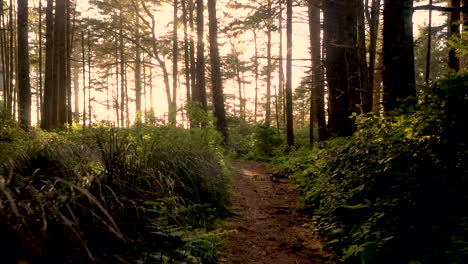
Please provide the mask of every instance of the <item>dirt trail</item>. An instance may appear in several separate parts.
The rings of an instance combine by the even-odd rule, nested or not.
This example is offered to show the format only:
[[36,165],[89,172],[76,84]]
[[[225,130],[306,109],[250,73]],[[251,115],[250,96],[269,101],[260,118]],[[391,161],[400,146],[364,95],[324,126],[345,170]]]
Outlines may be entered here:
[[273,264],[283,264],[328,263],[321,249],[320,243],[309,234],[307,217],[298,211],[297,196],[287,179],[272,179],[271,174],[265,164],[253,162],[239,161],[234,161],[233,165],[237,171],[234,181],[233,206],[237,215],[229,222],[229,226],[238,231],[231,235],[225,242],[223,246],[223,255],[221,263],[234,264],[238,263]]

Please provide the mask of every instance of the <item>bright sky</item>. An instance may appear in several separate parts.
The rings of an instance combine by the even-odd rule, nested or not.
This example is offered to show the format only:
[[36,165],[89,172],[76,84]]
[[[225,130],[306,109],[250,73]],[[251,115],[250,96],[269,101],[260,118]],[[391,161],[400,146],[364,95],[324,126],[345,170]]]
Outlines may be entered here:
[[[308,37],[308,27],[306,23],[295,23],[293,31],[294,46],[293,51],[293,58],[297,59],[309,58],[308,50],[309,48]],[[154,80],[153,97],[154,105],[157,116],[162,116],[167,110],[167,103],[164,88],[162,85],[162,80],[158,78]],[[249,61],[253,54],[253,45],[251,42],[252,36],[248,34],[238,39],[240,48],[244,53],[241,59]],[[297,87],[306,70],[309,65],[309,61],[294,61],[293,78],[293,88]],[[162,28],[173,20],[172,7],[166,4],[157,15]],[[251,83],[246,86],[246,95],[249,100],[246,108],[253,109],[254,87],[254,80],[253,73],[247,73],[246,80]],[[427,24],[428,11],[417,11],[414,15],[415,32],[416,34],[418,25]],[[88,10],[90,7],[87,0],[80,0],[78,8],[85,16],[97,16],[94,10]],[[94,114],[97,113],[97,120],[101,120],[106,118],[106,108],[96,103],[93,103]],[[224,84],[225,93],[233,94],[237,94],[237,86],[234,80],[226,80]],[[184,80],[183,76],[179,76],[181,87],[179,90],[178,98],[183,100],[178,103],[181,107],[184,101],[185,87],[182,83]],[[221,55],[228,53],[231,48],[228,39],[219,38],[220,44],[225,43],[224,47],[221,47]],[[277,56],[279,47],[277,44],[279,40],[278,34],[273,34],[273,40],[274,46],[272,50],[274,56]],[[307,8],[295,8],[294,13],[298,16],[305,17]],[[260,91],[259,96],[260,100],[265,94],[266,84],[260,80]],[[105,101],[106,95],[100,92],[94,92],[93,96],[97,97],[98,101]],[[439,24],[443,22],[443,18],[439,16],[438,12],[434,12],[434,24]],[[277,86],[278,80],[277,73],[273,73],[272,89]],[[233,15],[238,18],[246,15],[247,11],[241,11]],[[266,38],[259,40],[259,46],[263,49],[266,44]],[[218,9],[222,8],[227,0],[218,0]],[[285,58],[286,50],[286,41],[283,39],[284,46],[283,55]],[[167,66],[169,70],[172,68],[170,59],[167,59]],[[134,105],[130,104],[131,113],[134,113]],[[129,81],[129,89],[132,89],[132,80]],[[149,106],[149,91],[146,97]],[[129,71],[129,77],[133,78],[133,73]],[[80,108],[83,105],[82,98],[80,98]],[[266,65],[266,61],[260,61],[261,64]],[[286,33],[284,28],[283,36],[285,39]],[[129,92],[130,97],[134,96],[130,90]],[[182,36],[182,31],[180,31],[178,36]],[[159,67],[153,73],[159,72]],[[222,16],[219,20],[225,20]],[[114,116],[111,112],[110,117]],[[172,30],[170,27],[166,30]],[[228,103],[232,105],[233,101]],[[218,12],[218,15],[223,12]],[[266,56],[262,54],[259,56]]]

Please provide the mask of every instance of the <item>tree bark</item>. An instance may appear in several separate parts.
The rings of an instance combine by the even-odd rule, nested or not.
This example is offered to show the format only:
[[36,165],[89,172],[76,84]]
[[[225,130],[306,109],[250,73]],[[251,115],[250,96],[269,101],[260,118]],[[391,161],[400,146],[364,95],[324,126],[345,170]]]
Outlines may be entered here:
[[[448,16],[448,25],[449,23],[448,32],[449,38],[452,38],[460,35],[460,18],[461,20],[460,12],[451,12]],[[456,72],[458,72],[460,68],[460,63],[458,58],[456,55],[456,49],[453,47],[449,46],[448,63],[449,68]],[[449,7],[455,8],[460,7],[460,0],[448,0],[448,3]]]
[[[183,0],[181,1],[182,9],[182,14],[184,34],[184,71],[186,86],[186,105],[191,99],[191,89],[190,62],[189,40],[188,29],[188,19],[187,0]],[[190,119],[189,115],[187,119]]]
[[140,43],[141,39],[139,27],[139,17],[140,16],[136,15],[136,22],[135,27],[136,25],[135,53],[135,68],[134,72],[135,84],[135,100],[136,114],[141,113],[142,107],[142,101],[141,103],[142,95],[142,87],[141,68],[142,64],[141,59],[141,52]]
[[292,146],[295,144],[294,139],[293,116],[293,112],[292,89],[292,50],[293,46],[292,39],[292,17],[293,13],[292,6],[292,0],[287,0],[286,8],[287,10],[287,55],[286,78],[286,113],[287,117],[286,121],[287,129],[287,142],[288,146]]
[[46,59],[45,72],[44,95],[44,102],[41,121],[41,128],[46,130],[50,130],[52,129],[56,119],[54,115],[54,107],[55,87],[53,79],[54,71],[54,13],[53,15],[54,1],[52,0],[47,0],[46,15]]
[[57,116],[56,128],[63,128],[67,121],[67,51],[67,25],[66,12],[67,0],[56,0],[55,15],[54,41],[55,43],[55,62],[56,68],[54,69],[56,78],[55,83],[57,93],[56,112],[52,114]]
[[272,60],[272,25],[271,20],[272,22],[272,5],[271,0],[268,0],[267,4],[268,12],[268,16],[266,25],[267,27],[266,31],[267,37],[267,64],[266,75],[267,73],[266,80],[266,94],[265,115],[265,122],[266,126],[270,126],[271,122],[271,94]]
[[413,8],[413,0],[384,0],[384,20],[383,39],[384,37],[383,52],[384,68],[383,73],[384,95],[384,110],[387,112],[397,108],[401,105],[403,101],[407,103],[414,103],[416,100],[407,100],[410,98],[416,99],[413,39],[413,26],[412,22]]
[[[373,104],[372,110],[375,111],[377,110],[375,102],[376,102],[374,97],[377,96],[374,92],[376,88],[375,83],[376,70],[375,68],[376,64],[377,46],[377,41],[379,33],[380,18],[380,14],[381,0],[372,0],[371,12],[368,16],[369,26],[369,37],[370,41],[369,46],[369,65],[368,72],[369,70],[368,79],[368,87],[369,91],[372,91],[373,95],[372,99],[374,103]],[[378,102],[378,106],[380,103],[380,99],[378,98]],[[369,109],[364,109],[365,111]]]
[[[326,74],[329,93],[329,131],[332,136],[348,136],[352,134],[353,130],[353,124],[349,117],[351,113],[349,103],[350,103],[348,89],[348,75],[346,71],[349,68],[345,66],[346,58],[346,46],[344,45],[346,40],[345,31],[345,23],[346,5],[345,1],[323,1],[324,25],[324,44],[326,52],[325,62],[326,70]],[[344,67],[346,70],[342,71]]]
[[365,13],[364,5],[362,0],[358,0],[356,8],[357,8],[357,48],[359,67],[359,84],[361,103],[361,113],[367,113],[372,112],[373,100],[373,88],[369,84],[369,72],[367,60],[366,34]]
[[321,57],[321,39],[320,6],[320,0],[308,0],[309,23],[311,54],[312,76],[311,93],[310,134],[309,136],[311,145],[313,143],[315,124],[317,124],[318,130],[318,137],[319,141],[327,140],[327,131],[325,118],[324,99],[324,84]]
[[17,48],[18,54],[18,93],[19,91],[18,114],[20,125],[27,130],[31,125],[31,91],[29,74],[30,70],[28,31],[28,0],[18,0],[17,11],[17,38],[18,44]]
[[213,102],[214,106],[214,113],[216,120],[216,127],[219,132],[221,132],[224,138],[225,145],[228,141],[228,130],[224,100],[222,81],[220,66],[220,60],[218,44],[217,31],[217,27],[216,4],[216,0],[208,0],[209,26],[210,57],[211,61],[212,74],[211,78],[212,82]]
[[285,124],[284,116],[285,118],[284,109],[284,79],[283,56],[283,10],[282,2],[280,1],[278,2],[279,6],[278,26],[279,34],[279,45],[278,56],[279,60],[278,75],[278,94],[277,98],[279,107],[279,112],[277,113],[278,121],[277,119],[278,125],[278,130],[281,131],[281,123]]
[[205,64],[204,51],[205,47],[203,38],[204,36],[204,0],[197,0],[196,10],[197,38],[197,78],[196,82],[197,98],[195,98],[202,110],[207,111],[206,89],[205,84],[206,86],[205,73]]
[[173,12],[173,46],[172,51],[173,59],[172,63],[173,67],[172,72],[173,72],[172,85],[172,97],[171,102],[169,102],[170,106],[169,117],[169,122],[172,126],[176,124],[177,107],[177,91],[178,69],[178,57],[179,53],[178,48],[178,30],[177,32],[178,24],[178,0],[174,0],[173,3],[174,7]]

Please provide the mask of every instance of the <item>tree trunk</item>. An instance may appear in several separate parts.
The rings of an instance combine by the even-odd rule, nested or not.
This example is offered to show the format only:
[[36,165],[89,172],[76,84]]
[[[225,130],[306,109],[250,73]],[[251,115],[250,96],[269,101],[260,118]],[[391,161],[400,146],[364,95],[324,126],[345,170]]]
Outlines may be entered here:
[[[448,25],[449,23],[448,32],[449,38],[453,38],[455,36],[459,36],[460,34],[460,18],[461,20],[460,12],[450,12],[448,15]],[[453,47],[449,46],[448,63],[449,68],[457,72],[459,71],[460,67],[459,59],[456,55],[456,49]],[[460,0],[448,0],[448,3],[449,7],[455,8],[460,7]]]
[[345,69],[343,73],[343,68],[348,69],[345,66],[346,59],[345,52],[345,23],[346,5],[345,1],[338,1],[334,2],[328,1],[323,1],[324,25],[324,42],[326,53],[325,61],[327,81],[329,93],[329,128],[331,136],[348,136],[352,134],[353,130],[353,124],[349,117],[351,113],[349,105],[350,101],[348,91],[348,77]]
[[[191,99],[192,101],[197,100],[198,96],[196,87],[197,71],[197,65],[195,53],[195,44],[193,36],[193,34],[190,34],[189,41],[190,64],[191,95]],[[193,0],[188,0],[189,23],[190,31],[195,33],[194,17],[193,15],[195,7]]]
[[372,112],[373,98],[373,90],[368,81],[369,75],[367,60],[366,37],[366,33],[365,14],[364,5],[362,0],[358,0],[356,8],[357,8],[357,30],[357,47],[359,67],[359,81],[361,101],[361,113],[367,113]]
[[38,93],[37,98],[37,110],[38,114],[37,121],[39,126],[41,119],[42,119],[41,114],[43,107],[43,40],[42,19],[42,1],[39,1],[38,14],[38,20],[39,18],[38,25],[38,46],[39,44],[38,50],[39,48],[38,55],[38,80],[37,89]]
[[[369,46],[369,66],[368,70],[369,72],[368,77],[369,75],[368,84],[368,89],[373,92],[373,107],[372,106],[373,112],[377,110],[380,104],[380,98],[375,99],[376,95],[374,91],[379,88],[375,86],[375,80],[376,70],[375,68],[376,64],[377,46],[377,42],[379,30],[381,0],[372,0],[371,12],[368,16],[369,26],[369,37],[370,41]],[[376,107],[376,100],[378,101],[377,108]],[[365,113],[368,109],[364,109]]]
[[137,116],[141,113],[142,108],[142,104],[141,100],[142,96],[142,90],[141,69],[142,64],[141,61],[141,53],[140,42],[141,36],[140,38],[139,21],[139,17],[137,14],[136,19],[136,25],[135,54],[135,68],[134,72],[135,84],[135,104]]
[[279,46],[278,55],[279,59],[278,78],[278,96],[277,98],[279,106],[279,111],[277,115],[279,119],[278,121],[279,125],[279,131],[281,131],[281,123],[285,124],[284,116],[284,102],[283,104],[284,98],[284,79],[283,56],[283,9],[282,2],[280,1],[278,2],[279,6],[278,28],[279,32]]
[[383,61],[383,55],[381,51],[379,55],[378,53],[377,62],[377,67],[376,65],[374,76],[375,76],[374,81],[374,87],[373,106],[373,110],[376,114],[382,110],[382,100],[383,94],[382,81]]
[[[81,38],[82,66],[82,75],[83,91],[82,89],[83,97],[83,120],[82,127],[84,131],[86,128],[87,113],[86,106],[86,62],[85,57],[86,59],[85,46],[85,31],[83,30]],[[116,107],[117,112],[118,111],[118,107]]]
[[383,52],[384,68],[383,73],[384,95],[384,110],[387,112],[397,108],[401,105],[402,101],[410,104],[416,100],[408,101],[409,98],[416,98],[414,61],[412,17],[413,13],[413,0],[384,0],[384,20],[383,39],[384,37]]
[[74,97],[74,122],[78,124],[80,121],[79,102],[79,64],[77,63],[75,63],[73,69],[73,77]]
[[65,80],[66,86],[66,116],[67,124],[71,127],[73,123],[72,110],[72,102],[71,97],[72,99],[71,80],[71,61],[73,37],[73,33],[71,27],[71,13],[70,0],[67,0],[66,3],[66,70],[66,82]]
[[27,130],[31,124],[31,91],[29,74],[30,70],[28,32],[28,0],[18,0],[17,11],[17,30],[18,44],[17,48],[18,54],[18,90],[19,94],[18,99],[19,99],[18,106],[18,115],[21,126]]
[[254,30],[252,30],[254,37],[254,49],[255,55],[254,53],[255,59],[254,58],[255,78],[255,96],[254,101],[255,99],[254,106],[254,119],[255,123],[257,122],[258,114],[258,89],[259,71],[258,52],[258,46],[257,33],[254,28]]
[[344,2],[343,11],[344,19],[343,23],[344,31],[344,37],[342,45],[344,45],[345,51],[346,71],[348,84],[349,104],[349,112],[360,114],[362,113],[361,106],[360,90],[361,90],[359,57],[358,50],[358,34],[357,30],[358,24],[357,13],[359,0],[349,0]]
[[[432,44],[432,9],[430,9],[429,12],[428,32],[427,35],[428,39],[427,40],[427,46],[426,61],[425,78],[425,82],[426,86],[429,85],[430,77],[431,54]],[[429,5],[431,5],[432,7],[433,1],[434,0],[429,0]]]
[[55,124],[55,119],[53,115],[54,111],[54,107],[55,87],[53,79],[54,69],[54,14],[53,15],[54,1],[52,0],[47,0],[46,15],[46,58],[45,73],[44,96],[44,102],[42,112],[41,124],[41,128],[46,130],[50,130],[53,128],[53,124]]
[[310,123],[310,143],[313,144],[314,132],[314,124],[317,123],[318,129],[318,137],[319,141],[327,140],[327,131],[325,119],[324,98],[324,84],[322,67],[321,56],[321,38],[320,9],[320,1],[314,0],[308,0],[309,22],[311,53],[312,75],[312,79]]
[[[88,127],[90,127],[91,129],[92,123],[92,99],[91,95],[92,81],[91,67],[92,55],[92,50],[91,46],[92,46],[91,34],[89,30],[88,28],[88,31],[88,79]],[[123,115],[122,118],[123,120]]]
[[[191,99],[191,89],[190,62],[189,40],[188,29],[188,23],[187,0],[183,0],[181,1],[182,9],[182,14],[184,34],[184,71],[186,86],[186,105]],[[188,119],[190,120],[190,118],[188,115]]]
[[272,26],[273,26],[271,22],[272,20],[272,5],[271,0],[268,0],[267,4],[268,6],[267,28],[266,30],[267,38],[267,68],[266,75],[267,73],[266,80],[266,93],[265,116],[265,122],[266,126],[270,126],[271,120],[271,95],[272,61]]
[[169,122],[170,124],[174,125],[176,124],[177,106],[177,91],[178,69],[178,36],[177,32],[178,24],[178,0],[173,1],[174,6],[173,17],[173,46],[172,50],[173,56],[173,70],[172,68],[173,73],[172,94],[172,98],[170,103]]
[[56,0],[55,15],[55,29],[54,27],[55,34],[54,38],[55,44],[55,61],[56,69],[55,67],[56,85],[55,83],[57,94],[57,106],[53,115],[57,115],[57,122],[55,127],[62,128],[67,122],[67,52],[67,24],[66,14],[67,0]]
[[292,5],[292,0],[287,0],[287,34],[287,61],[286,72],[287,70],[286,77],[286,109],[287,121],[286,119],[287,127],[287,142],[288,146],[292,146],[295,144],[294,139],[293,116],[293,112],[292,89],[292,50],[293,46],[292,39],[292,18],[293,14]]
[[208,0],[209,24],[210,60],[211,58],[212,78],[211,76],[212,84],[213,100],[214,108],[214,113],[216,120],[216,126],[217,130],[223,134],[224,140],[225,145],[228,140],[228,131],[225,108],[222,81],[220,66],[220,61],[218,44],[217,31],[217,27],[216,4],[216,0]]
[[197,38],[197,78],[196,82],[197,98],[194,99],[199,103],[202,110],[207,111],[207,106],[205,80],[205,66],[204,49],[205,47],[203,38],[204,38],[204,0],[197,0],[196,10]]

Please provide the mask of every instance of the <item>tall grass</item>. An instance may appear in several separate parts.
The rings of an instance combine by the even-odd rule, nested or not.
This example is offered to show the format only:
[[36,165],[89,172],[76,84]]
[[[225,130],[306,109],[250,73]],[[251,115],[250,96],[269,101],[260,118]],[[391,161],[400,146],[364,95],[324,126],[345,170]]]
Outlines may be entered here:
[[215,247],[219,243],[217,231],[208,233],[212,220],[226,211],[228,201],[227,174],[217,143],[216,133],[209,131],[197,131],[191,132],[176,128],[156,128],[139,124],[138,128],[122,129],[99,127],[89,130],[84,134],[75,131],[61,134],[48,133],[37,130],[26,133],[9,124],[0,129],[0,161],[3,167],[0,174],[0,252],[5,263],[14,263],[22,259],[35,263],[157,263],[172,262],[207,263],[216,261]]

